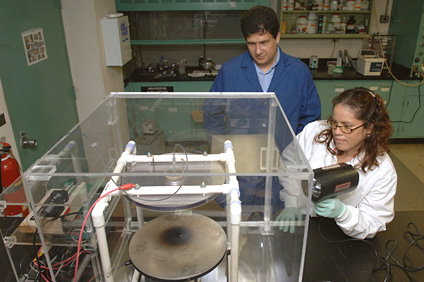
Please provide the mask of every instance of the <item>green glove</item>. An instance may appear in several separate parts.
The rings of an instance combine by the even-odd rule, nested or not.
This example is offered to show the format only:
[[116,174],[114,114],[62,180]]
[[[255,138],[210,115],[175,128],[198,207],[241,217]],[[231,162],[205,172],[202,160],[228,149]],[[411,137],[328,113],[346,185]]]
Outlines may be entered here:
[[276,217],[276,221],[279,221],[287,224],[281,225],[280,225],[279,229],[284,231],[284,233],[288,231],[290,226],[290,233],[293,233],[295,230],[295,225],[297,221],[299,227],[302,220],[302,215],[299,209],[295,207],[288,207],[281,211],[279,215]]
[[345,209],[345,205],[342,201],[337,198],[329,198],[324,200],[323,200],[316,203],[314,209],[317,214],[321,216],[331,218],[335,218],[341,215]]

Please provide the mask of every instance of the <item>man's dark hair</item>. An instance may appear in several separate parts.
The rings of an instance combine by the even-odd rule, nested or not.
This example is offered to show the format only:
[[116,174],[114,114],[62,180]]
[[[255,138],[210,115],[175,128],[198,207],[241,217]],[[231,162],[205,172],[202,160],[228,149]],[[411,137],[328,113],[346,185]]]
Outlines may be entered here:
[[245,39],[251,35],[257,33],[264,34],[268,32],[275,38],[276,38],[280,28],[278,19],[276,14],[274,10],[268,7],[262,6],[255,6],[249,10],[244,13],[240,21],[241,29],[245,38]]

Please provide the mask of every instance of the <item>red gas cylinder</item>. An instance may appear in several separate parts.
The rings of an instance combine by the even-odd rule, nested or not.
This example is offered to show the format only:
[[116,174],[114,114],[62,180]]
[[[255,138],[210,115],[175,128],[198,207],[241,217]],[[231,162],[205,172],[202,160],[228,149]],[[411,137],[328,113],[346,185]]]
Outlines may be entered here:
[[19,164],[16,159],[14,159],[10,152],[11,148],[10,144],[2,142],[0,142],[2,146],[1,169],[1,174],[2,190],[4,190],[3,196],[7,203],[12,203],[8,205],[4,211],[5,216],[28,216],[28,209],[26,205],[11,205],[14,203],[25,203],[26,199],[21,178],[15,183],[13,182],[21,176]]

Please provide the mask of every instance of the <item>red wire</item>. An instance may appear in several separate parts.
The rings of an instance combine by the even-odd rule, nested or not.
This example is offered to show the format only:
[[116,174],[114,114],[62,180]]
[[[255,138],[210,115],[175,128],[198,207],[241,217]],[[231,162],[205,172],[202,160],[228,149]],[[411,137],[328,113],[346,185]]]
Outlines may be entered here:
[[125,184],[102,195],[96,200],[89,210],[83,222],[81,229],[80,236],[79,234],[78,246],[76,254],[76,259],[75,272],[74,281],[76,282],[78,269],[79,259],[79,254],[81,249],[81,245],[82,237],[85,225],[91,212],[97,203],[106,196],[116,191],[121,189],[123,190],[127,190],[131,189],[136,185],[132,184],[128,183],[129,184]]

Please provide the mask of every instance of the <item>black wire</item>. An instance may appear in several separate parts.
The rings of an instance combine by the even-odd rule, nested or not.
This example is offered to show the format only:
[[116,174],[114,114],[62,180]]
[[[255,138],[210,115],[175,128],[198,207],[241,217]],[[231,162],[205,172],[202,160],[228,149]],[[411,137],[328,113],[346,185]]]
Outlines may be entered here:
[[331,58],[332,58],[336,47],[336,41],[334,38],[333,41],[334,45],[333,43],[333,49],[331,54],[330,57]]
[[[172,194],[166,197],[158,199],[150,199],[138,197],[137,199],[139,199],[145,201],[162,201],[167,200],[176,195],[185,183],[187,177],[186,174],[188,170],[188,158],[187,153],[185,149],[182,145],[178,144],[177,143],[174,147],[173,154],[173,158],[175,158],[175,154],[177,146],[178,147],[180,147],[184,153],[186,158],[186,165],[183,179],[180,185],[176,191]],[[126,192],[126,191],[119,188],[120,190],[129,196],[132,196]],[[115,185],[119,187],[113,179],[111,177],[111,179],[115,184]]]
[[[393,277],[392,268],[396,267],[402,270],[409,279],[410,281],[414,281],[409,274],[423,270],[424,270],[424,265],[419,267],[409,265],[407,262],[408,260],[408,255],[410,250],[413,246],[417,246],[424,254],[424,243],[422,247],[419,242],[424,239],[424,235],[422,234],[414,223],[408,223],[407,228],[406,234],[411,237],[411,241],[407,247],[402,257],[402,264],[394,255],[395,251],[397,250],[398,244],[397,240],[392,238],[386,242],[385,247],[387,255],[384,257],[379,257],[376,247],[368,240],[354,239],[335,240],[331,240],[325,237],[321,231],[321,224],[322,218],[321,218],[318,225],[318,229],[319,233],[324,240],[328,242],[335,243],[340,243],[344,242],[355,241],[364,242],[370,245],[374,250],[376,258],[373,269],[373,273],[385,269],[387,273],[384,281],[393,281]],[[376,261],[380,261],[381,265],[378,267],[376,267]],[[393,261],[391,264],[390,260]]]
[[420,109],[421,107],[421,93],[420,89],[421,85],[420,85],[416,88],[418,88],[418,107],[414,113],[410,121],[405,121],[401,120],[395,121],[390,121],[393,123],[412,123],[414,120],[416,115]]
[[[36,239],[38,232],[37,233],[38,227],[37,230],[34,231],[33,240],[33,250],[36,261],[37,262],[38,272],[36,277],[38,277],[39,281],[42,282],[41,277],[42,279],[41,272],[42,272],[40,262],[38,256],[38,251],[36,245]],[[81,212],[74,212],[70,213],[54,217],[43,223],[39,228],[41,228],[47,224],[48,223],[57,219],[67,217],[65,216],[76,215],[80,213]],[[35,281],[37,280],[36,278]]]

